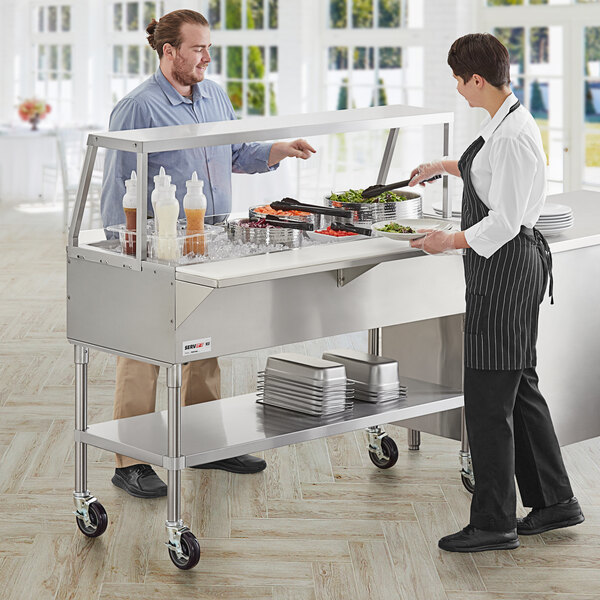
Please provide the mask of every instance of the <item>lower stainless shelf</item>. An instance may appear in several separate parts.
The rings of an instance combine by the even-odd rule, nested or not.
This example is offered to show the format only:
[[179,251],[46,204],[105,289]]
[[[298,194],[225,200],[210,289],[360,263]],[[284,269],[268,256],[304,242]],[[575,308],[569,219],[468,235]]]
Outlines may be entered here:
[[181,408],[182,458],[174,459],[167,457],[167,411],[116,420],[90,425],[85,432],[75,431],[75,440],[100,448],[171,469],[179,469],[204,463],[351,431],[375,425],[404,420],[463,406],[462,393],[443,386],[403,377],[401,382],[408,387],[407,399],[381,404],[355,402],[352,411],[325,417],[314,417],[256,403],[256,394],[249,394]]

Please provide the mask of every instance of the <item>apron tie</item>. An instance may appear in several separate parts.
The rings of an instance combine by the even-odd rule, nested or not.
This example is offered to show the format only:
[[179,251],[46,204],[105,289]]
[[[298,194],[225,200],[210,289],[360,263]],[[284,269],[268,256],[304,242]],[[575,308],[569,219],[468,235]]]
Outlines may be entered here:
[[549,275],[549,296],[551,299],[551,304],[554,304],[553,289],[552,257],[550,249],[546,239],[540,231],[534,228],[533,230],[536,243],[544,261]]

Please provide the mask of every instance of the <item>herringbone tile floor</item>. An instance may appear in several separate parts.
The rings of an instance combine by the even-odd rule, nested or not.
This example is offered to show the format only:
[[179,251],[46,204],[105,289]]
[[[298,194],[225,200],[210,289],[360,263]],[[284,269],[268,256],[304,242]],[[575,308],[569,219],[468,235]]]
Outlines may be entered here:
[[[588,520],[579,527],[522,539],[522,547],[515,551],[459,555],[438,551],[436,539],[468,523],[469,494],[462,488],[457,472],[457,443],[424,434],[420,452],[407,451],[404,430],[390,425],[388,430],[400,445],[398,465],[388,471],[377,470],[369,461],[363,431],[264,452],[270,467],[256,476],[238,476],[216,471],[183,472],[183,516],[200,540],[203,558],[191,572],[178,571],[170,562],[164,545],[165,499],[141,501],[130,497],[110,483],[114,466],[112,454],[89,448],[89,487],[109,511],[109,528],[103,536],[93,541],[78,533],[72,513],[73,448],[73,352],[65,337],[65,242],[58,213],[0,202],[1,271],[0,275],[0,585],[2,600],[55,599],[127,599],[336,600],[590,600],[600,596],[600,439],[565,447],[565,459]],[[111,419],[115,360],[111,356],[90,352],[90,422]],[[222,359],[224,396],[252,390],[253,376],[267,352],[237,356]],[[325,347],[343,344],[365,347],[364,333],[292,346],[294,350],[318,355]],[[159,403],[163,408],[166,394],[162,378]]]

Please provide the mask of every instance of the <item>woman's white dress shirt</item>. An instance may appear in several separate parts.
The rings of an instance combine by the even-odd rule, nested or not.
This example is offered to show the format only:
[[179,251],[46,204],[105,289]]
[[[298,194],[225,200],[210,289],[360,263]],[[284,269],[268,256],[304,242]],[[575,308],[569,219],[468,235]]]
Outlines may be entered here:
[[521,106],[502,122],[510,109],[518,100],[511,92],[492,119],[488,116],[483,122],[479,134],[486,141],[473,162],[471,172],[474,187],[480,199],[490,210],[488,216],[465,231],[466,240],[476,253],[487,258],[519,233],[521,226],[532,228],[539,218],[546,196],[546,159],[539,129],[528,110]]

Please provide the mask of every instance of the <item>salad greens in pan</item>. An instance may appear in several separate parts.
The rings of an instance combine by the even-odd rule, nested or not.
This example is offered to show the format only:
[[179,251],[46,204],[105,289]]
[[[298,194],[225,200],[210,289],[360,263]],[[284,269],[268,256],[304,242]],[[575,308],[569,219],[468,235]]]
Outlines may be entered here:
[[333,202],[362,203],[398,202],[406,200],[406,197],[389,191],[381,194],[372,198],[363,198],[362,195],[363,189],[354,190],[350,189],[350,190],[337,194],[332,192],[329,199]]

